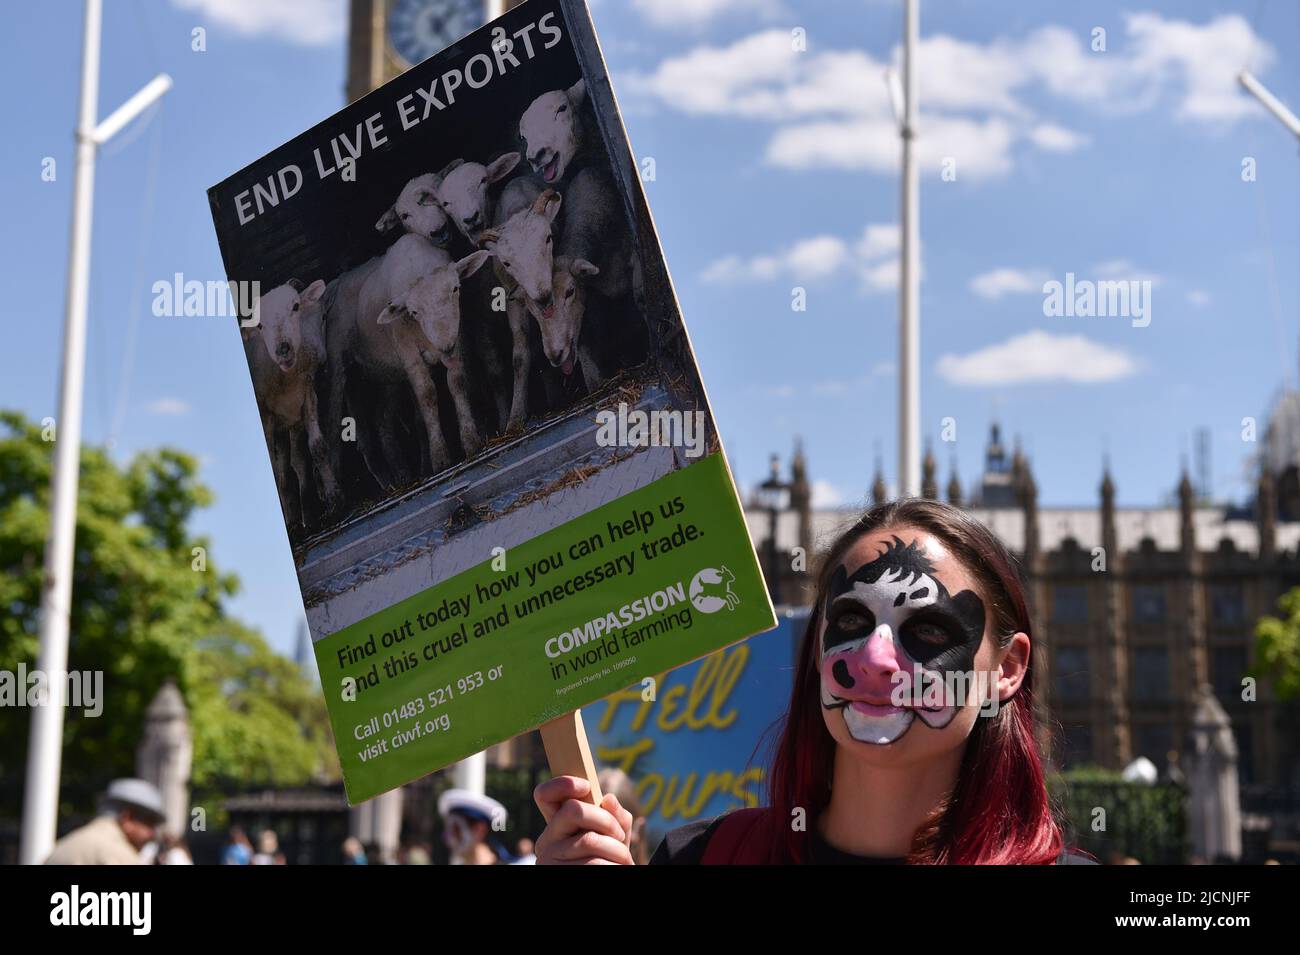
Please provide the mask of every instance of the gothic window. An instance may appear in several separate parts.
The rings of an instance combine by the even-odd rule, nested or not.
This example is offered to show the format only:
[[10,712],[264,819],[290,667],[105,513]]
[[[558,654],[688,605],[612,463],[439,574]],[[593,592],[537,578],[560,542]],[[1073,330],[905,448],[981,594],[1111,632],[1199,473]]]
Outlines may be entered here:
[[1245,601],[1242,587],[1238,584],[1221,584],[1210,587],[1210,603],[1211,619],[1214,624],[1227,626],[1244,624],[1246,618]]
[[1229,706],[1242,701],[1242,678],[1247,675],[1247,649],[1243,647],[1215,647],[1212,653],[1212,683],[1215,695],[1222,704]]
[[1088,618],[1088,597],[1086,584],[1056,584],[1052,590],[1052,622],[1060,624],[1084,624]]
[[1135,585],[1132,590],[1132,610],[1134,622],[1140,624],[1158,624],[1164,621],[1166,613],[1165,595],[1162,587],[1158,585]]
[[1133,652],[1132,676],[1133,698],[1140,704],[1146,702],[1163,702],[1168,700],[1170,685],[1168,651],[1163,647],[1138,647]]
[[1063,646],[1055,648],[1051,660],[1056,696],[1061,704],[1084,703],[1088,701],[1090,693],[1090,676],[1088,650],[1084,647]]

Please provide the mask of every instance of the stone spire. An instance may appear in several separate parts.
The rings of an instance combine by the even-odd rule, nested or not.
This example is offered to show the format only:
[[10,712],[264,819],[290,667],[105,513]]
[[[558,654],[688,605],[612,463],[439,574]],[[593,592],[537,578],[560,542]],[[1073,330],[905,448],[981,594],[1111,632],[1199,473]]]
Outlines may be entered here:
[[1271,468],[1265,462],[1261,469],[1256,498],[1255,515],[1259,541],[1259,557],[1271,560],[1276,554],[1277,505],[1275,484]]
[[1018,478],[1022,476],[1025,468],[1025,459],[1019,434],[1014,437],[1014,443],[1010,469],[1014,478]]
[[922,474],[921,497],[928,500],[938,500],[939,496],[936,473],[936,464],[930,444],[928,440],[922,464]]
[[1024,554],[1026,565],[1032,572],[1035,568],[1040,549],[1040,540],[1037,498],[1037,488],[1030,464],[1026,459],[1022,464],[1022,473],[1019,486],[1020,501],[1024,514],[1025,527]]
[[872,504],[880,504],[885,502],[888,498],[888,489],[883,474],[883,466],[880,457],[878,453],[876,460],[875,474],[871,489],[872,499]]
[[1104,462],[1103,480],[1100,487],[1102,528],[1102,538],[1108,564],[1118,557],[1115,507],[1116,489],[1109,468],[1109,459]]
[[811,554],[812,548],[811,484],[808,478],[806,461],[803,451],[801,439],[797,437],[791,467],[791,479],[790,502],[791,509],[798,515],[798,544],[805,556]]
[[810,504],[811,496],[811,489],[807,474],[806,460],[803,452],[801,439],[796,438],[794,451],[791,464],[790,504],[792,510],[798,511]]
[[1097,754],[1105,766],[1116,769],[1126,766],[1133,757],[1129,715],[1128,686],[1128,642],[1119,583],[1123,560],[1118,544],[1116,520],[1116,488],[1111,475],[1108,456],[1104,459],[1103,476],[1100,488],[1103,550],[1105,572],[1097,574],[1102,594],[1102,624],[1100,628],[1100,652],[1099,691],[1109,717],[1103,721]]
[[1185,558],[1194,555],[1196,551],[1194,516],[1196,497],[1187,469],[1186,461],[1184,460],[1178,488],[1178,494],[1180,514],[1180,546]]
[[951,465],[950,479],[947,488],[947,494],[949,503],[957,507],[963,506],[962,493],[962,486],[958,474],[955,455]]

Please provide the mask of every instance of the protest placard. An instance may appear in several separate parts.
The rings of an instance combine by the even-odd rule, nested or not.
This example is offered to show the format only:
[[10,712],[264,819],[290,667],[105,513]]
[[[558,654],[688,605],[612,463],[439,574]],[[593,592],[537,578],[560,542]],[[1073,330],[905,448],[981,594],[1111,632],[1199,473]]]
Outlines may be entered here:
[[586,7],[578,0],[529,0],[212,188],[209,199],[228,277],[246,303],[239,323],[350,800],[363,800],[542,724],[554,771],[589,772],[589,757],[571,714],[591,701],[774,626],[771,608]]

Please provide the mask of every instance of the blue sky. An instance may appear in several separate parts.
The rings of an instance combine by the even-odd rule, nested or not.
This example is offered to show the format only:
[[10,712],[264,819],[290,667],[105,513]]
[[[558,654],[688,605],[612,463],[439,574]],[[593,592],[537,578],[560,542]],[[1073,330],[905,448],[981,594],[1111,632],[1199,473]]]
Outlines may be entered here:
[[[1282,99],[1300,108],[1300,8],[1287,2],[1012,2],[932,0],[923,4],[921,69],[923,430],[934,439],[944,483],[953,459],[966,483],[977,475],[992,414],[1031,452],[1043,505],[1094,504],[1103,450],[1108,448],[1122,506],[1163,502],[1198,427],[1211,429],[1215,496],[1242,499],[1252,445],[1241,441],[1241,418],[1261,416],[1298,361],[1300,167],[1294,138],[1235,86],[1236,71],[1248,66]],[[647,191],[723,437],[743,485],[763,477],[769,455],[802,438],[821,503],[856,502],[867,490],[878,445],[895,478],[897,151],[882,70],[894,58],[902,19],[897,0],[598,0],[592,10],[635,151],[656,167]],[[200,520],[215,542],[214,559],[245,582],[234,610],[291,651],[302,609],[240,345],[226,321],[152,316],[150,286],[159,279],[224,280],[204,190],[343,106],[345,2],[337,0],[118,0],[106,5],[100,109],[103,117],[160,70],[176,80],[163,105],[102,150],[97,182],[84,438],[120,453],[170,443],[197,453],[218,501]],[[39,418],[56,414],[82,4],[52,0],[8,9],[0,78],[9,148],[0,151],[0,187],[9,226],[0,232],[0,268],[8,304],[0,363],[0,404]],[[1075,278],[1151,281],[1150,325],[1137,328],[1125,317],[1047,317],[1042,283]],[[939,442],[944,417],[956,419],[957,442]],[[194,27],[206,27],[207,51],[190,50]],[[794,287],[807,289],[807,311],[790,309]],[[40,179],[45,156],[57,161],[55,182]],[[1255,182],[1242,181],[1244,158],[1254,159]],[[803,29],[807,49],[794,50],[792,29]],[[944,158],[954,160],[956,180],[942,178]],[[1105,51],[1092,50],[1096,28],[1105,30]]]

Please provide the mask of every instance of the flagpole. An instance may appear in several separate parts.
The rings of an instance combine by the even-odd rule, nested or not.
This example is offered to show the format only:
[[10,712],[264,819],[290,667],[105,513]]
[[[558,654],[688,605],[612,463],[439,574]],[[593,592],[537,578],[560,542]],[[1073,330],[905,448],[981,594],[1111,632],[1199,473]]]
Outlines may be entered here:
[[51,522],[44,555],[37,668],[46,680],[47,693],[32,712],[27,760],[20,845],[20,863],[42,863],[53,847],[56,832],[67,675],[68,644],[78,488],[95,161],[97,148],[166,92],[172,81],[161,74],[103,122],[97,126],[102,0],[86,0],[69,255],[65,294],[64,349],[50,497]]
[[919,293],[919,181],[915,147],[917,84],[916,48],[919,30],[919,0],[904,0],[904,23],[902,113],[900,128],[902,145],[901,258],[899,299],[900,309],[899,338],[899,496],[919,496],[921,489],[920,426]]

